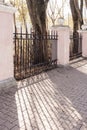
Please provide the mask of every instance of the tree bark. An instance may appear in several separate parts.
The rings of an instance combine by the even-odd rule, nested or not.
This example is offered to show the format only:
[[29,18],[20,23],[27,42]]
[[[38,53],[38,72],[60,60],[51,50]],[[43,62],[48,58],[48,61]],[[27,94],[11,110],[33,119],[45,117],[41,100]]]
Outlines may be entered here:
[[70,0],[70,5],[72,14],[73,24],[73,32],[76,32],[79,28],[79,23],[77,9],[76,11],[74,0]]
[[80,29],[83,23],[83,0],[80,0],[80,6],[79,8],[78,0],[70,0],[70,5],[72,14],[73,22],[73,31],[75,32],[79,29]]
[[83,23],[83,0],[80,0],[80,7],[78,1],[79,0],[70,0],[70,5],[72,14],[73,22],[73,38],[74,36],[73,45],[74,43],[73,48],[73,53],[78,53],[78,48],[79,36],[77,30],[81,29],[81,27]]
[[[46,1],[42,0],[25,0],[27,1],[27,5],[28,7],[29,13],[33,27],[33,29],[34,29],[37,36],[39,40],[37,41],[39,42],[35,42],[34,40],[34,46],[35,46],[34,50],[34,54],[36,52],[38,55],[35,54],[34,57],[35,57],[34,62],[37,63],[38,59],[40,60],[41,58],[41,63],[43,59],[43,61],[47,60],[48,51],[47,50],[47,41],[43,42],[43,40],[39,38],[43,35],[46,35],[47,34],[46,25],[46,12],[47,4],[49,0],[44,0]],[[41,56],[43,57],[40,57]]]
[[[74,54],[78,52],[78,41],[79,43],[78,38],[78,34],[77,30],[79,29],[80,25],[80,18],[81,20],[80,15],[78,12],[79,12],[78,7],[78,2],[74,0],[70,0],[70,5],[72,14],[73,22],[73,52]],[[77,12],[77,10],[78,10],[78,11]]]
[[83,0],[81,0],[80,7],[80,12],[81,16],[80,27],[81,29],[81,25],[82,26],[84,22],[83,21]]
[[46,6],[44,0],[31,0],[33,1],[29,0],[25,0],[27,1],[27,5],[28,7],[29,13],[33,27],[37,33],[42,34],[46,33]]
[[85,0],[85,3],[87,9],[87,0]]

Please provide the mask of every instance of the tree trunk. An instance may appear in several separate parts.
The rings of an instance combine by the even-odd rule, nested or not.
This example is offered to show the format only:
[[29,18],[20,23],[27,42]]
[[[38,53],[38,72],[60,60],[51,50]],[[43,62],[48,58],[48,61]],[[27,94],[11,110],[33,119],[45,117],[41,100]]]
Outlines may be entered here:
[[78,0],[70,0],[70,5],[72,14],[73,22],[73,53],[78,53],[78,49],[79,37],[77,30],[79,30],[81,27],[83,23],[83,0],[80,0],[80,6],[79,8]]
[[74,2],[74,0],[70,0],[70,5],[72,14],[73,24],[73,32],[75,32],[79,29],[79,25],[78,14],[75,7]]
[[87,9],[87,0],[85,0],[85,3]]
[[81,0],[80,7],[81,20],[80,23],[80,28],[81,30],[81,26],[82,26],[84,22],[83,21],[83,0]]
[[46,39],[44,43],[43,40],[44,39],[39,38],[43,35],[46,35],[47,34],[46,27],[46,9],[48,0],[44,1],[45,0],[31,0],[33,1],[29,0],[25,0],[27,1],[27,5],[28,7],[29,13],[33,27],[34,31],[35,29],[35,34],[38,38],[40,40],[35,40],[34,43],[34,49],[33,49],[35,54],[34,55],[34,61],[36,64],[39,58],[39,63],[40,61],[43,62],[48,60],[47,56],[48,54],[47,44],[47,40]]
[[78,14],[75,7],[74,2],[74,0],[70,0],[70,5],[72,14],[73,22],[73,53],[74,55],[77,51],[78,47],[78,42],[76,38],[77,36],[77,30],[79,29],[79,25]]

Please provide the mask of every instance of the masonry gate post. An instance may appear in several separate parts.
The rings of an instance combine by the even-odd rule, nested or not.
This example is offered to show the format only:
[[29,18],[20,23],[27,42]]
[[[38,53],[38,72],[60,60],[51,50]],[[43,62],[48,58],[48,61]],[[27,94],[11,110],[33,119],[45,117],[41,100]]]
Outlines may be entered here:
[[59,65],[63,65],[64,66],[69,64],[69,52],[70,38],[70,28],[67,26],[61,26],[63,27],[57,26],[53,26],[51,29],[51,30],[59,32],[58,33],[57,48],[57,52],[54,53],[57,53],[57,60],[58,60],[57,64]]
[[13,56],[13,13],[17,10],[11,6],[8,6],[0,4],[0,89],[3,89],[5,87],[10,87],[16,84],[14,77],[14,71]]
[[87,58],[87,31],[83,30],[78,32],[82,34],[82,56],[86,58]]

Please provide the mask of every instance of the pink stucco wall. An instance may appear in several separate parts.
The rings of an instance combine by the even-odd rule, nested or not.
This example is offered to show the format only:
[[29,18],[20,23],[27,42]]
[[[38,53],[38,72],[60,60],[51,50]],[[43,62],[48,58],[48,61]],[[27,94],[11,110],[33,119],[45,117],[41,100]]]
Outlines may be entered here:
[[[51,28],[53,29],[50,30],[54,30],[58,32],[58,36],[57,47],[57,58],[58,60],[57,64],[60,65],[58,64],[63,65],[68,65],[69,63],[69,51],[70,37],[69,39],[70,33],[70,28],[66,26],[60,27],[62,26],[57,26],[57,25]],[[55,52],[56,54],[56,51]]]
[[0,81],[7,79],[11,77],[13,77],[13,67],[14,69],[13,64],[13,14],[8,12],[0,11]]
[[82,34],[82,56],[87,58],[87,31],[84,30],[84,31],[79,32]]

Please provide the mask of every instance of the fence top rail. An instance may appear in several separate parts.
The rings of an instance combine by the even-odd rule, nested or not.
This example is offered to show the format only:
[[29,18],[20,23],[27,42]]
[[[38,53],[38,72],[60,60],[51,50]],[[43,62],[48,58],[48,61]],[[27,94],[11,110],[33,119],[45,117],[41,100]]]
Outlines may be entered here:
[[70,39],[82,39],[82,35],[75,36],[71,35],[70,34]]
[[14,35],[14,40],[16,38],[17,39],[21,39],[19,38],[26,39],[40,39],[53,40],[53,39],[57,40],[58,39],[58,35],[56,34],[49,34],[41,35],[35,34],[31,33],[33,34],[23,33],[13,33]]

